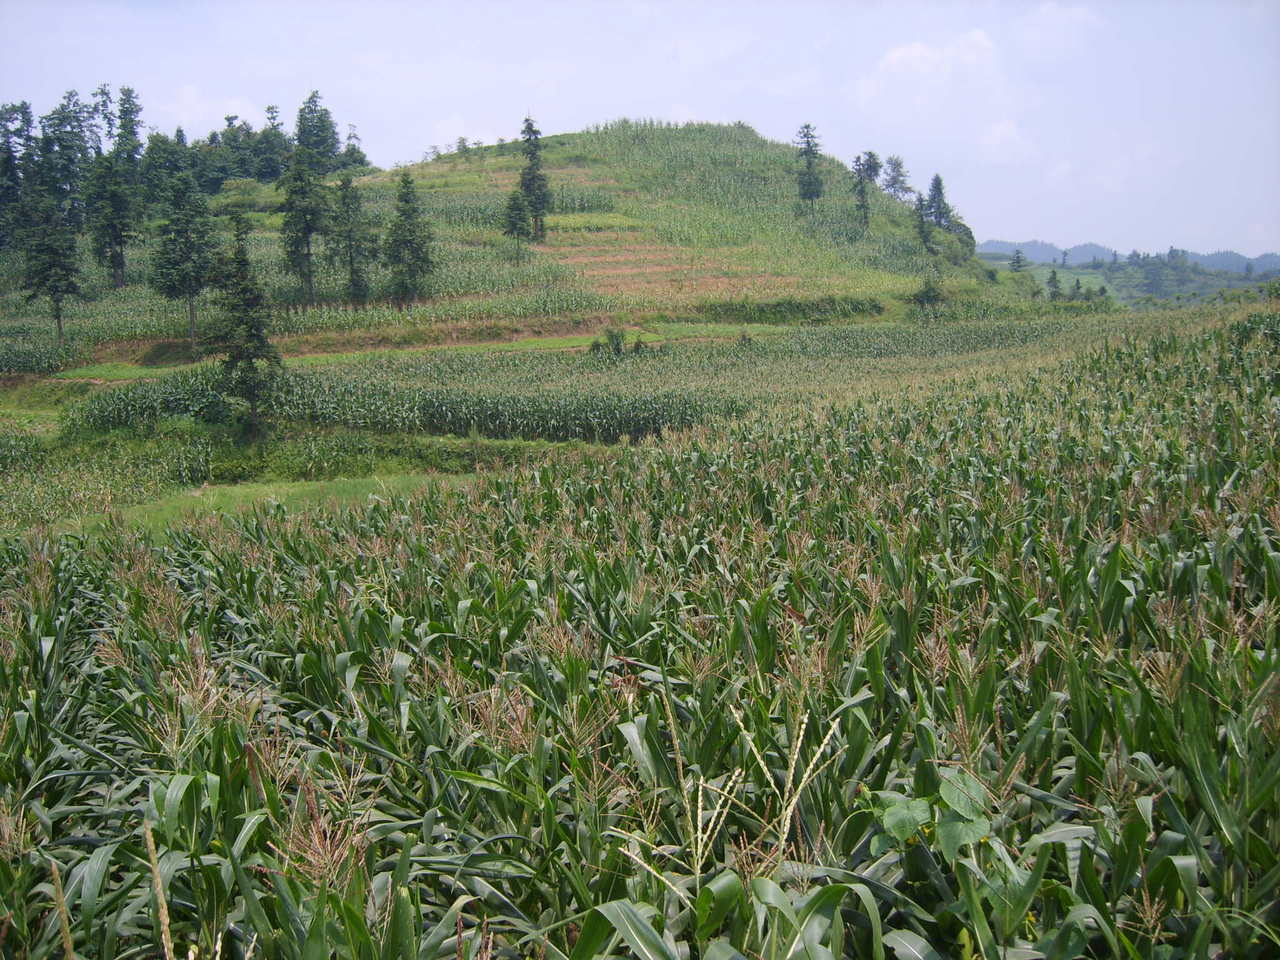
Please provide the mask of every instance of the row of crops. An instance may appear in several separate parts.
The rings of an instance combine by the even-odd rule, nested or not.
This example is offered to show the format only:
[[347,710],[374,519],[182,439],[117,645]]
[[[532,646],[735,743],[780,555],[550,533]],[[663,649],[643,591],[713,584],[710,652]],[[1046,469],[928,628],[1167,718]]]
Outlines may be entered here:
[[[282,378],[267,406],[268,413],[282,420],[389,431],[614,442],[624,436],[641,437],[742,413],[752,398],[781,395],[803,396],[850,379],[852,362],[905,357],[939,357],[1035,343],[1063,332],[1063,322],[1052,319],[933,328],[920,325],[888,324],[797,330],[765,340],[668,347],[626,353],[434,352],[372,357],[313,371],[291,370]],[[99,432],[179,416],[220,423],[230,416],[216,365],[100,393],[72,412],[70,426]]]
[[29,537],[0,544],[0,948],[10,955],[421,958],[510,956],[683,958],[916,957],[1271,957],[1280,949],[1280,470],[1280,314],[1200,335],[1110,346],[1030,376],[948,386],[921,400],[892,397],[786,422],[746,418],[719,431],[619,450],[609,463],[554,462],[477,485],[335,513],[290,516],[275,507],[178,531],[154,543],[123,531],[92,539]]

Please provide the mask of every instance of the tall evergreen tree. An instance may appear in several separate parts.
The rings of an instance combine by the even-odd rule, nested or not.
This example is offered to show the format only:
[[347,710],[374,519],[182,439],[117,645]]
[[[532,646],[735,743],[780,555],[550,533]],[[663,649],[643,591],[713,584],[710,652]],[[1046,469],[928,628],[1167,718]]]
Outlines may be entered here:
[[217,279],[216,247],[213,224],[209,215],[207,202],[190,171],[181,171],[173,178],[167,219],[160,228],[159,241],[153,258],[151,284],[154,289],[166,298],[185,301],[188,315],[188,329],[192,358],[197,357],[197,299],[202,291]]
[[853,160],[852,169],[855,179],[856,201],[860,219],[864,228],[869,227],[870,215],[870,189],[880,175],[881,164],[877,155],[872,151],[868,151]]
[[939,174],[935,174],[931,180],[926,207],[927,214],[934,226],[945,227],[949,224],[951,217],[951,210],[945,198],[945,192],[942,179]]
[[797,174],[797,183],[800,201],[809,203],[811,213],[817,200],[823,195],[824,186],[821,176],[817,169],[820,141],[812,124],[804,123],[797,133],[796,146],[798,147],[801,166]]
[[895,199],[901,201],[907,198],[912,192],[908,179],[908,174],[902,157],[897,155],[889,155],[885,162],[882,189]]
[[420,200],[407,168],[401,171],[397,184],[394,214],[384,241],[384,259],[391,272],[393,297],[403,306],[422,295],[425,281],[433,266],[430,248],[432,238],[430,229],[423,217]]
[[29,102],[0,105],[0,250],[15,240],[20,224],[20,205],[22,197],[22,170],[24,158],[32,150],[34,139],[34,124]]
[[263,182],[274,182],[282,176],[287,168],[291,145],[280,120],[278,107],[270,104],[266,109],[266,124],[258,134],[252,146],[255,160],[255,178]]
[[94,252],[99,261],[110,268],[114,287],[119,288],[125,285],[125,257],[128,244],[137,237],[144,209],[141,176],[142,145],[139,135],[140,102],[131,87],[121,87],[115,113],[111,112],[109,91],[104,87],[100,89],[106,112],[104,120],[114,139],[111,149],[98,155],[91,168],[86,185],[88,224]]
[[27,291],[29,301],[45,296],[49,300],[59,348],[65,345],[63,318],[65,299],[80,294],[80,272],[75,223],[65,203],[59,201],[55,195],[44,194],[25,198],[26,215],[40,226],[25,230],[21,240],[24,256],[22,286]]
[[1010,270],[1013,272],[1020,272],[1026,268],[1027,260],[1020,248],[1015,250],[1010,261]]
[[1046,282],[1046,287],[1049,293],[1049,299],[1054,301],[1061,299],[1061,284],[1058,275],[1057,270],[1053,268]]
[[254,275],[248,251],[249,223],[237,216],[233,246],[219,277],[221,315],[205,340],[210,352],[224,354],[223,368],[228,390],[249,405],[247,432],[255,435],[261,429],[260,407],[270,393],[282,366],[279,353],[270,342],[266,331],[269,320],[269,311],[265,296]]
[[294,139],[296,151],[305,152],[308,161],[317,173],[322,174],[332,171],[335,167],[339,151],[339,137],[330,111],[321,104],[319,91],[312,91],[300,108],[297,115]]
[[547,178],[542,169],[540,132],[531,117],[526,117],[522,129],[522,152],[526,161],[520,177],[520,189],[524,196],[532,226],[533,240],[538,241],[545,239],[545,217],[549,211],[551,199]]
[[38,192],[41,197],[56,199],[68,223],[78,232],[84,223],[84,182],[101,144],[98,113],[94,105],[84,103],[74,89],[66,93],[58,105],[39,119],[38,149],[30,152],[30,162],[40,164]]
[[879,157],[874,151],[868,150],[861,155],[857,162],[859,174],[871,184],[874,184],[879,179],[883,166]]
[[533,236],[533,229],[527,203],[523,194],[519,189],[515,189],[509,196],[504,211],[504,234],[511,237],[516,241],[517,257],[522,256],[522,243],[531,240]]
[[277,189],[284,190],[282,236],[288,268],[302,282],[307,303],[312,305],[316,302],[315,291],[315,262],[314,249],[316,237],[324,232],[327,227],[330,213],[329,190],[323,183],[317,168],[317,162],[308,149],[300,147],[292,155],[286,175],[277,183]]
[[354,124],[349,124],[344,148],[337,158],[335,169],[347,169],[369,166],[369,161],[361,146],[361,140],[358,135]]
[[927,202],[922,194],[916,193],[914,209],[917,235],[925,252],[930,254],[937,253],[932,241],[932,229],[928,212]]
[[182,171],[190,172],[192,168],[192,158],[183,129],[179,127],[172,138],[160,132],[154,132],[149,135],[140,166],[142,203],[156,205],[167,203],[172,193],[175,179]]
[[326,252],[329,263],[340,263],[347,277],[347,294],[352,303],[364,304],[369,298],[368,264],[376,257],[379,243],[365,212],[360,190],[355,185],[348,174],[340,182],[333,207],[333,213],[330,228],[326,236],[327,244]]

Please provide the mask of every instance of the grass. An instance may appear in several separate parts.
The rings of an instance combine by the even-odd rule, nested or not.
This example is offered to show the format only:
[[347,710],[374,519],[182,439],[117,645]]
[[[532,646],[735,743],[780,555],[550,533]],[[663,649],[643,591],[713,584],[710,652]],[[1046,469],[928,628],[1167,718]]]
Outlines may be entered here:
[[455,485],[472,482],[467,475],[384,474],[366,477],[308,481],[251,482],[205,486],[183,491],[142,504],[123,508],[109,515],[88,515],[68,528],[83,533],[98,533],[112,525],[158,534],[170,527],[188,524],[195,520],[213,515],[238,515],[266,505],[283,507],[290,512],[317,507],[332,509],[361,504],[373,497],[387,498],[413,496],[436,484]]

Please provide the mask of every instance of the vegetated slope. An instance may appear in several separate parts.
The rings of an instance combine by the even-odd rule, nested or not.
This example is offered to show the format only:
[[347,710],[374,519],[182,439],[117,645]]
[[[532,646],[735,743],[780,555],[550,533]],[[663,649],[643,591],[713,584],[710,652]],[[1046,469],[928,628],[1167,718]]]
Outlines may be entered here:
[[[870,191],[871,223],[864,231],[856,212],[848,169],[826,157],[820,165],[827,192],[809,211],[797,202],[795,148],[763,139],[746,125],[617,123],[584,132],[546,137],[545,167],[554,197],[547,244],[518,247],[501,233],[503,206],[524,162],[514,144],[474,148],[410,167],[436,238],[431,296],[406,311],[384,302],[353,310],[345,304],[340,266],[322,262],[316,283],[322,306],[306,310],[288,306],[301,300],[300,284],[284,272],[279,238],[281,193],[271,186],[243,180],[228,181],[212,202],[216,213],[245,212],[256,226],[252,240],[255,263],[277,308],[274,334],[400,326],[472,326],[493,334],[538,328],[550,318],[590,318],[637,310],[694,310],[703,304],[839,298],[847,311],[873,312],[873,304],[914,291],[922,273],[936,267],[958,287],[975,288],[981,271],[958,236],[934,230],[935,257],[926,255],[915,232],[913,211],[874,188]],[[111,290],[106,273],[85,254],[87,302],[69,304],[68,329],[82,346],[112,340],[177,338],[183,334],[184,311],[146,288],[151,248],[143,243],[130,251],[127,288]],[[29,303],[19,289],[18,255],[11,250],[0,257],[0,340],[33,349],[48,338],[48,323],[39,303]],[[359,180],[376,223],[390,219],[392,174],[376,174]],[[370,277],[375,299],[387,297],[387,274],[376,267]],[[43,370],[59,361],[41,355],[36,365]]]
[[75,952],[89,958],[156,950],[164,935],[205,955],[410,957],[542,952],[557,960],[617,956],[908,956],[970,952],[987,956],[1223,955],[1258,960],[1273,953],[1280,890],[1277,674],[1280,316],[1259,314],[1224,331],[1102,349],[1030,377],[956,384],[923,401],[893,398],[784,424],[767,418],[594,464],[562,464],[491,480],[466,497],[441,491],[306,519],[274,509],[177,532],[154,544],[130,535],[0,541],[0,779],[6,930],[37,957],[59,953],[62,908]]

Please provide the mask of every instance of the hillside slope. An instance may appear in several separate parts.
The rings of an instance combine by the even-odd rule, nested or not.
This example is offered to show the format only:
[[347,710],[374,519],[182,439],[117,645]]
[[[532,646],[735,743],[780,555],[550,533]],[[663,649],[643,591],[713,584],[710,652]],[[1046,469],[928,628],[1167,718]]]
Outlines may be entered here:
[[[322,262],[318,276],[319,307],[299,309],[300,285],[282,269],[280,191],[255,181],[229,180],[211,204],[221,221],[242,212],[254,222],[253,252],[259,274],[276,306],[274,335],[329,333],[339,347],[353,330],[414,330],[412,337],[479,340],[600,325],[636,314],[660,312],[693,318],[706,309],[722,320],[738,312],[751,319],[778,306],[790,318],[811,308],[853,316],[889,308],[919,288],[921,275],[937,273],[953,290],[976,290],[985,274],[960,237],[934,229],[931,255],[921,245],[912,208],[872,188],[870,227],[861,226],[848,169],[828,157],[820,161],[827,192],[810,210],[797,203],[795,148],[764,139],[746,125],[680,125],[622,121],[578,133],[546,136],[544,164],[554,197],[546,244],[520,247],[501,233],[503,205],[524,163],[514,144],[473,148],[409,167],[434,231],[436,268],[429,296],[405,311],[388,303],[388,278],[380,267],[370,271],[375,302],[355,310],[345,304],[340,266]],[[181,308],[147,289],[150,247],[142,242],[129,250],[128,286],[113,290],[103,269],[84,254],[85,300],[69,305],[68,329],[82,358],[100,343],[180,339],[186,322]],[[19,288],[19,260],[13,252],[0,256],[0,344],[20,352],[47,348],[49,324],[43,303],[29,303]],[[381,227],[391,216],[393,171],[360,179],[372,220]]]

